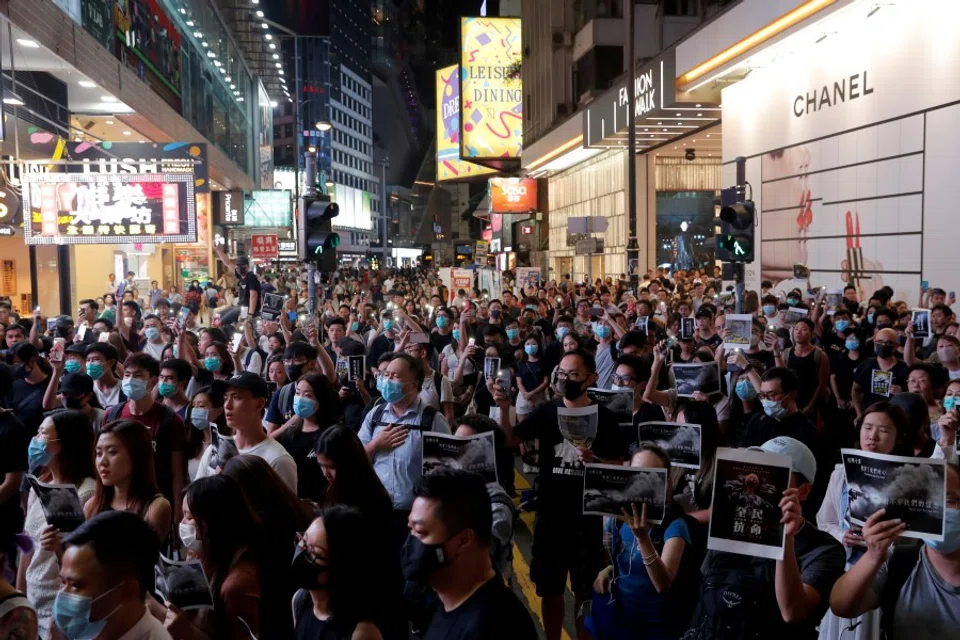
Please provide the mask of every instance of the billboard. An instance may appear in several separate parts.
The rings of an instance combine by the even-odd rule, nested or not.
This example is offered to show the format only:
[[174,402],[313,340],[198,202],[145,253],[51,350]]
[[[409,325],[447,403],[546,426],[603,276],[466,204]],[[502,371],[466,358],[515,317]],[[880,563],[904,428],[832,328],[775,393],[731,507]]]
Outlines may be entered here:
[[525,213],[537,210],[537,180],[529,178],[491,178],[489,182],[489,193],[492,213]]
[[519,18],[462,17],[461,22],[461,158],[468,160],[488,160],[519,159],[522,143],[522,85],[517,66],[521,60],[521,22]]
[[263,260],[270,259],[275,259],[279,257],[279,247],[278,236],[274,234],[263,234],[261,235],[252,235],[250,242],[250,257],[254,259],[259,259]]
[[191,243],[197,241],[197,220],[193,176],[188,174],[97,174],[29,173],[22,176],[24,213],[30,220],[23,226],[27,245],[106,244],[131,243],[153,244],[166,242]]
[[244,195],[242,191],[216,191],[212,192],[213,200],[213,206],[215,213],[215,224],[226,226],[233,225],[242,226],[244,223]]
[[286,190],[254,190],[244,201],[243,227],[270,228],[291,228],[293,219],[293,208],[291,192]]
[[366,191],[343,185],[338,184],[331,194],[331,200],[339,205],[339,214],[332,221],[333,228],[348,228],[368,230],[372,230],[372,213],[371,194]]
[[495,172],[493,170],[473,163],[463,161],[460,156],[460,84],[459,65],[454,65],[436,71],[437,103],[436,111],[437,149],[437,181],[468,179]]

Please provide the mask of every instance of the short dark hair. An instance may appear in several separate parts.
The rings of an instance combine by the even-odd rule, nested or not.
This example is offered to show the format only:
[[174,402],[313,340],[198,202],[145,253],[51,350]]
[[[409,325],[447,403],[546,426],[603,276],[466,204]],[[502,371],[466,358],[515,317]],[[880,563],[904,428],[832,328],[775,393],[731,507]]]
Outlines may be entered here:
[[80,305],[88,304],[93,311],[99,310],[99,304],[93,299],[84,299],[79,302]]
[[812,333],[816,329],[813,321],[809,317],[804,317],[798,319],[795,324],[795,326],[799,324],[805,324]]
[[764,373],[762,377],[762,381],[766,381],[779,380],[783,393],[789,393],[797,390],[799,386],[799,380],[797,374],[791,369],[784,367],[774,367]]
[[641,356],[625,354],[619,357],[615,363],[614,370],[621,365],[626,366],[632,369],[638,382],[647,382],[650,378],[652,370],[652,364],[650,360]]
[[115,362],[119,360],[119,353],[116,347],[111,344],[102,342],[97,342],[88,346],[85,353],[85,357],[89,357],[92,353],[98,353],[106,360],[111,360]]
[[315,360],[318,356],[318,351],[314,346],[306,342],[300,341],[292,341],[285,348],[283,356],[284,360],[293,360],[299,358],[305,358],[308,360]]
[[160,371],[164,370],[168,370],[172,371],[180,382],[188,382],[192,376],[192,369],[189,363],[185,360],[177,358],[173,358],[163,362],[160,365]]
[[398,360],[402,360],[406,362],[413,373],[418,384],[418,388],[422,388],[422,385],[425,378],[425,370],[420,360],[409,355],[403,352],[395,352],[390,359],[391,361]]
[[895,312],[889,309],[884,307],[879,309],[875,312],[874,319],[874,325],[876,325],[881,317],[886,317],[890,320],[891,324],[896,324],[898,318]]
[[491,503],[484,480],[479,474],[467,471],[444,468],[440,468],[423,475],[414,487],[414,496],[437,501],[436,516],[445,525],[447,537],[467,529],[473,530],[481,546],[488,547],[491,539],[492,517]]
[[124,363],[124,368],[137,367],[141,368],[148,372],[151,378],[156,378],[160,372],[160,363],[154,358],[148,354],[140,352],[131,354],[127,357]]
[[561,361],[567,357],[574,356],[580,358],[584,366],[588,371],[590,373],[596,373],[596,362],[593,356],[588,352],[581,348],[576,349],[576,350],[566,353],[561,356]]
[[228,343],[229,341],[225,333],[222,329],[214,327],[209,327],[203,329],[200,333],[207,334],[212,342]]
[[624,350],[628,347],[644,348],[647,344],[648,334],[637,329],[632,329],[625,334],[621,339],[619,346],[620,350]]
[[152,313],[150,313],[143,316],[143,321],[154,319],[158,321],[162,322],[161,318],[156,314]]
[[141,597],[154,588],[154,568],[160,549],[160,543],[152,527],[141,517],[128,511],[107,511],[96,515],[87,520],[65,538],[64,543],[66,547],[89,547],[94,553],[98,562],[105,570],[112,582],[117,583],[127,579],[137,580]]

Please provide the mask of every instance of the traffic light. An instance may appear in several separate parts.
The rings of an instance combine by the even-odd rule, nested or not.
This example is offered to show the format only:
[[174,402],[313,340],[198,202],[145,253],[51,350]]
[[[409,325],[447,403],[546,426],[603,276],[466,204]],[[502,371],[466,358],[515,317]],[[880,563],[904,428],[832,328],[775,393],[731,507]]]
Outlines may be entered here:
[[722,190],[721,201],[722,205],[719,216],[715,221],[719,229],[712,244],[715,251],[715,259],[727,262],[749,263],[754,261],[755,206],[751,200],[737,201],[737,192],[735,188]]
[[300,243],[301,248],[300,259],[307,262],[314,261],[322,271],[332,271],[337,269],[337,248],[340,243],[340,235],[332,230],[332,219],[339,214],[339,207],[326,196],[301,198],[300,214],[302,218],[302,227],[303,232]]

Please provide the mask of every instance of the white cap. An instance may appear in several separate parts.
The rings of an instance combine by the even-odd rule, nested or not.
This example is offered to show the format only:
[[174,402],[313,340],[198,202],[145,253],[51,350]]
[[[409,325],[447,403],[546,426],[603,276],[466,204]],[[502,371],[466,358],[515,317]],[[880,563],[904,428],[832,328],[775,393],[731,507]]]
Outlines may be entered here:
[[817,462],[811,450],[803,443],[793,438],[785,436],[781,436],[769,440],[759,447],[750,447],[749,450],[761,451],[790,457],[792,472],[802,474],[811,484],[816,480]]

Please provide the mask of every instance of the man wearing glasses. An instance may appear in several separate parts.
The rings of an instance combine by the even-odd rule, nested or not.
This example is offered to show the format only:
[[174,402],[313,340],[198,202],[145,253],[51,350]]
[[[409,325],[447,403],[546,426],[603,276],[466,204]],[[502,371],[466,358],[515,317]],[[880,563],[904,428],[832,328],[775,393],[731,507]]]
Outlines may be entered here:
[[799,409],[796,402],[798,391],[799,381],[795,371],[782,367],[776,367],[766,371],[762,376],[758,396],[764,411],[753,416],[747,425],[739,447],[759,446],[776,437],[785,436],[793,438],[803,443],[816,454],[821,448],[821,439],[813,424]]
[[560,398],[541,404],[516,427],[509,422],[511,396],[497,388],[493,396],[500,409],[500,424],[506,436],[508,447],[534,439],[540,440],[539,472],[540,486],[537,499],[537,513],[532,550],[531,577],[542,600],[541,606],[546,638],[552,640],[560,639],[564,614],[564,595],[568,571],[575,598],[577,629],[583,631],[583,619],[579,615],[580,605],[591,597],[593,579],[603,564],[602,523],[600,516],[584,516],[581,511],[585,463],[621,464],[626,455],[626,449],[614,414],[602,406],[598,406],[596,439],[589,448],[577,448],[575,461],[566,460],[562,455],[565,443],[558,426],[558,407],[581,408],[594,404],[586,392],[597,382],[596,362],[592,356],[580,349],[563,355],[557,374]]
[[873,344],[876,356],[865,360],[855,369],[851,397],[857,420],[861,418],[865,409],[880,401],[888,401],[894,393],[899,393],[906,389],[909,372],[909,367],[896,356],[899,339],[895,330],[889,326],[877,331]]

